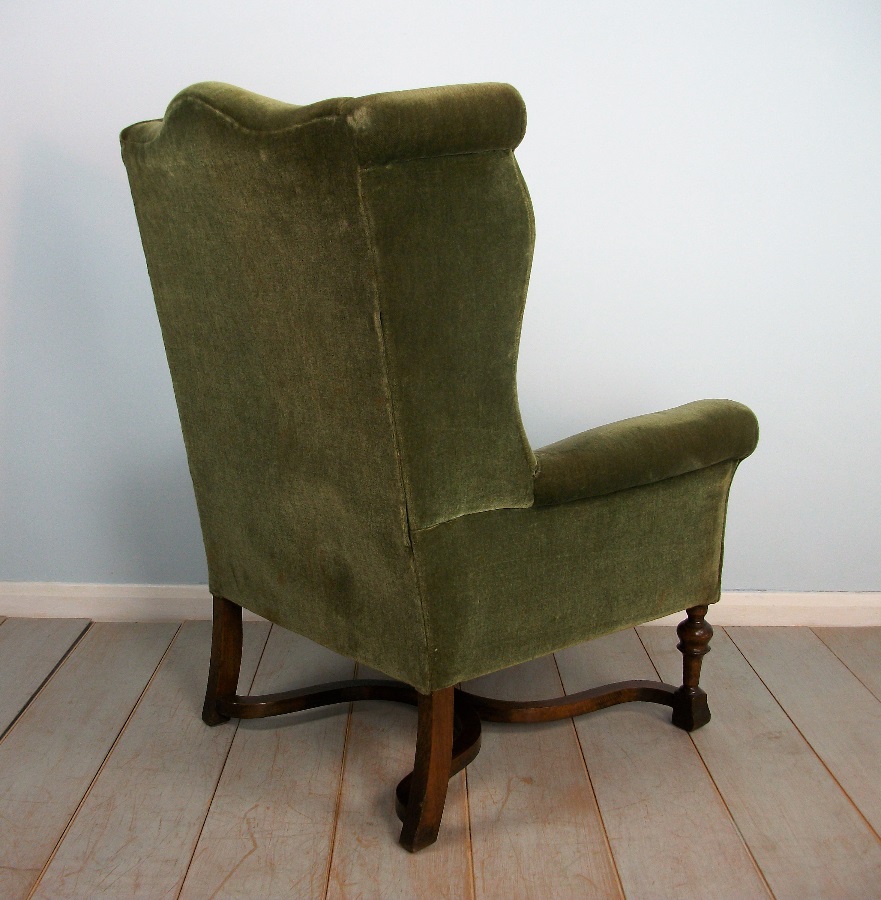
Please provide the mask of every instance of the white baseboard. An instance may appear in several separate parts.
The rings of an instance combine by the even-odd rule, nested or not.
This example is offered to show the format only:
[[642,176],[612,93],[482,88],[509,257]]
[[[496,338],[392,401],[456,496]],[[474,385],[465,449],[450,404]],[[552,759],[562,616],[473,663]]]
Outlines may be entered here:
[[[190,585],[74,584],[27,582],[0,582],[0,617],[31,617],[84,618],[99,621],[175,621],[211,618],[212,601],[206,586]],[[708,620],[718,625],[881,626],[881,592],[734,592],[723,592],[721,601],[713,606]],[[650,624],[674,624],[682,619],[681,612]],[[260,620],[255,614],[245,611],[245,620]]]
[[[206,585],[77,584],[48,582],[0,582],[0,616],[40,618],[83,618],[98,621],[131,621],[150,622],[210,619],[212,615],[212,598]],[[262,620],[258,615],[244,610],[244,620]]]
[[[837,627],[881,626],[881,592],[763,592],[732,591],[722,593],[721,600],[710,608],[707,618],[713,625],[794,626]],[[656,625],[677,624],[683,617],[678,613],[648,624]]]

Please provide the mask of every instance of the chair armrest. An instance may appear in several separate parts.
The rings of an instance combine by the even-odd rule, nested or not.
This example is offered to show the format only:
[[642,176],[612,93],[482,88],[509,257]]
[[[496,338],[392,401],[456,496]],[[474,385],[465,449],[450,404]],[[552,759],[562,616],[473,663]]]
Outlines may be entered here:
[[534,483],[535,506],[544,506],[597,496],[652,483],[700,469],[728,460],[740,460],[752,454],[758,439],[758,425],[755,415],[744,405],[728,400],[702,400],[660,412],[628,419],[582,432],[536,451],[538,467]]

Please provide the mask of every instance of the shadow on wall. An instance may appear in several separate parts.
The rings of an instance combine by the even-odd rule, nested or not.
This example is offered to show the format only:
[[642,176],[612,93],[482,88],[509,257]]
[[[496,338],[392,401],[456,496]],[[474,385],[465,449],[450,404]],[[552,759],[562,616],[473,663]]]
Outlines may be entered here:
[[141,583],[204,583],[207,579],[200,531],[168,372],[124,169],[111,177],[65,154],[63,149],[40,140],[24,156],[10,287],[0,381],[0,580]]

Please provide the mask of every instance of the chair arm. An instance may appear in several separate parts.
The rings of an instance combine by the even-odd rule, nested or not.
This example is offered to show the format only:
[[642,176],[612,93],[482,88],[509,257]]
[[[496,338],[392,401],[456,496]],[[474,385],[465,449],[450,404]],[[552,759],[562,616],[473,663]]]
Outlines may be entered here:
[[664,411],[641,416],[598,427],[560,441],[536,451],[538,466],[534,484],[535,506],[542,506],[598,496],[667,479],[729,460],[740,460],[752,454],[758,439],[758,425],[755,415],[744,405],[728,400],[702,400]]

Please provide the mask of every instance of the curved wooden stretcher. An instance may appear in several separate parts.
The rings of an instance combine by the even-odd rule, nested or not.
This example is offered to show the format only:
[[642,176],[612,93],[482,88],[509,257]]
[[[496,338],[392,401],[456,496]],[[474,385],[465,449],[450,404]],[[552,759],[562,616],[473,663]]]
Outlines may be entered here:
[[581,715],[622,703],[637,701],[656,703],[672,707],[674,725],[691,732],[711,720],[705,692],[698,686],[702,658],[708,651],[713,628],[704,619],[708,606],[691,607],[677,630],[680,640],[678,648],[683,654],[683,684],[679,688],[661,682],[637,680],[605,685],[563,697],[537,701],[509,701],[480,696],[453,686],[424,695],[403,682],[380,679],[353,679],[260,696],[236,695],[242,652],[242,608],[226,599],[215,596],[211,659],[202,719],[212,727],[233,718],[250,719],[281,715],[335,704],[366,700],[384,700],[418,707],[417,738],[414,769],[399,782],[396,791],[396,810],[403,823],[400,843],[412,853],[436,841],[450,779],[476,758],[481,746],[481,720],[504,723],[542,723]]

